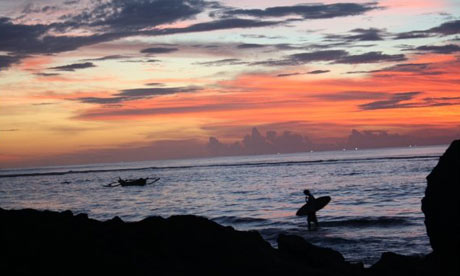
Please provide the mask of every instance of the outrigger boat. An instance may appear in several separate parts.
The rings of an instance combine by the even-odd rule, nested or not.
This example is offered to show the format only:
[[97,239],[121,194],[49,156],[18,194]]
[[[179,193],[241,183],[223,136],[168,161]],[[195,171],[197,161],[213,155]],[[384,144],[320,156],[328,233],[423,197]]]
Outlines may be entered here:
[[122,186],[145,186],[147,183],[147,179],[145,178],[141,178],[133,180],[124,180],[120,178],[119,177],[118,183]]
[[[148,184],[152,184],[160,180],[160,178],[153,178],[151,182],[147,184],[147,180],[150,178],[129,179],[123,179],[119,178],[117,182],[114,182],[107,185],[104,185],[104,187],[109,187],[124,186],[122,187],[129,186],[144,186]],[[115,184],[118,183],[117,185],[112,185]]]

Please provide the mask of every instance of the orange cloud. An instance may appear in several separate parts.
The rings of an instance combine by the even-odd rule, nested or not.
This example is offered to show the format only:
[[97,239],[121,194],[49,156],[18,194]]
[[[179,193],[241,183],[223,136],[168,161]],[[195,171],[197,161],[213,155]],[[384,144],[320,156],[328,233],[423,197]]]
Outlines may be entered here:
[[53,62],[53,58],[50,56],[35,56],[33,57],[25,58],[18,67],[22,70],[29,71],[38,71],[44,69]]
[[243,74],[232,80],[221,81],[211,88],[195,93],[169,95],[131,101],[120,106],[96,106],[86,109],[74,118],[81,120],[149,120],[153,118],[174,118],[179,121],[186,118],[196,118],[203,121],[216,120],[222,122],[244,122],[248,125],[259,125],[292,121],[307,121],[327,125],[332,123],[343,126],[382,127],[389,129],[397,125],[415,126],[429,123],[446,127],[458,124],[460,100],[458,90],[458,79],[460,72],[458,61],[452,56],[432,55],[423,59],[416,57],[410,62],[386,68],[363,75],[348,75],[342,78],[323,78],[319,80],[296,78],[278,78],[265,74]]

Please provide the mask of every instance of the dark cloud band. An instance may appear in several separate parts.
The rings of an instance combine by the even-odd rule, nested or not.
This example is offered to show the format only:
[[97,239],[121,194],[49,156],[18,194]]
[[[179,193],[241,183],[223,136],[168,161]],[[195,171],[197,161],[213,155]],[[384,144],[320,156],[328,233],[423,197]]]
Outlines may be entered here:
[[90,62],[87,62],[83,63],[78,63],[67,65],[54,67],[48,68],[50,69],[60,71],[72,71],[89,68],[95,67],[97,66]]
[[154,47],[150,48],[143,49],[139,52],[143,53],[152,54],[162,54],[169,53],[173,52],[178,51],[178,48],[171,48],[157,47]]
[[426,30],[419,30],[401,33],[397,34],[394,39],[408,39],[423,38],[437,36],[446,36],[450,35],[459,34],[460,32],[460,20],[456,20],[452,21],[446,22],[436,27],[431,28]]
[[300,5],[271,7],[264,9],[233,9],[225,11],[220,15],[224,17],[243,16],[247,16],[259,18],[268,17],[298,16],[304,19],[321,19],[338,17],[359,15],[371,10],[379,8],[376,4],[372,3],[359,4],[355,3],[339,3],[335,4],[327,4],[329,5],[322,4]]
[[389,109],[413,107],[413,104],[409,103],[404,103],[402,102],[408,101],[412,99],[416,96],[422,93],[420,92],[402,92],[404,93],[400,93],[392,94],[390,98],[386,100],[384,100],[376,101],[360,105],[359,104],[359,109],[366,110]]
[[[128,101],[143,99],[149,98],[157,96],[174,94],[179,93],[188,93],[195,92],[201,89],[200,87],[192,86],[188,86],[186,87],[175,87],[165,88],[161,87],[145,88],[139,88],[122,90],[118,93],[114,94],[110,97],[83,97],[71,100],[76,100],[83,103],[100,104],[116,104]],[[162,84],[155,83],[156,87]]]
[[287,56],[285,59],[277,60],[271,60],[252,63],[254,65],[281,66],[292,66],[305,64],[313,62],[322,62],[324,61],[332,63],[350,64],[373,63],[403,61],[407,59],[403,54],[397,54],[391,55],[380,52],[368,52],[363,54],[353,55],[344,50],[324,50],[322,51],[318,51],[303,53],[299,53]]
[[14,64],[19,63],[22,57],[18,56],[4,55],[0,55],[0,71],[1,71],[8,68]]

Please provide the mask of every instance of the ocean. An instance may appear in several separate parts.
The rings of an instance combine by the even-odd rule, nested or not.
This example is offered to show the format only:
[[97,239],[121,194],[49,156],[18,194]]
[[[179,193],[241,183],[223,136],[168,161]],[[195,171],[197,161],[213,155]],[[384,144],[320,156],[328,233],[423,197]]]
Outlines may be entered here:
[[[117,215],[126,221],[137,221],[149,216],[164,216],[191,214],[206,217],[222,225],[231,226],[239,230],[256,230],[275,247],[277,238],[280,233],[299,235],[316,245],[335,249],[342,253],[347,260],[371,265],[377,261],[383,252],[389,251],[409,255],[425,254],[432,252],[423,222],[424,217],[421,211],[421,202],[426,186],[426,177],[437,163],[447,146],[438,146],[319,152],[254,156],[223,157],[215,158],[138,162],[20,169],[0,169],[0,207],[6,209],[33,208],[43,210],[70,210],[76,213],[87,213],[92,219],[107,220]],[[332,197],[331,203],[317,213],[320,227],[317,231],[307,231],[306,217],[297,217],[294,212],[305,203],[303,189],[309,189],[316,197],[328,195]],[[120,178],[161,177],[155,184],[142,187],[103,187],[108,184]]]

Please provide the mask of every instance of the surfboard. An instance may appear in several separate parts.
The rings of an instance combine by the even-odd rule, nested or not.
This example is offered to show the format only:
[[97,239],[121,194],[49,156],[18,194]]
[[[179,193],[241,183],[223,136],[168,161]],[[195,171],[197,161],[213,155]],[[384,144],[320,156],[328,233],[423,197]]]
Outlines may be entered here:
[[305,216],[309,213],[311,212],[315,212],[320,210],[323,208],[330,202],[331,198],[330,196],[325,196],[317,198],[316,197],[314,204],[305,203],[296,213],[297,216]]

